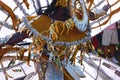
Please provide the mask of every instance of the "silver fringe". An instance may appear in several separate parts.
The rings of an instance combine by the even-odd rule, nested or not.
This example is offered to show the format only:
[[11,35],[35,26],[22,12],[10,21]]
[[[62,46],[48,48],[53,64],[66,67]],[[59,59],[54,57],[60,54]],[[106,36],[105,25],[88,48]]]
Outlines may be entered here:
[[[83,19],[81,21],[79,20],[78,19],[76,16],[75,12],[73,12],[73,16],[72,17],[75,24],[79,31],[85,31],[87,29],[88,25],[88,17],[86,8],[84,0],[80,0],[81,5],[83,10]],[[74,0],[72,0],[72,6],[74,6],[73,3],[74,5]]]

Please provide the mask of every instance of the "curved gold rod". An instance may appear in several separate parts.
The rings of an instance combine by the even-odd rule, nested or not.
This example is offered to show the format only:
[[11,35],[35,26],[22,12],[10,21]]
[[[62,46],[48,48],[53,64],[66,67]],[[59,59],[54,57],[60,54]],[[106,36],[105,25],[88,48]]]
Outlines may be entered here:
[[23,0],[23,1],[25,4],[27,8],[28,10],[29,8],[29,4],[27,0]]
[[18,22],[17,18],[10,7],[1,1],[0,2],[0,6],[7,12],[9,12],[7,13],[11,16],[14,29],[17,31],[16,25],[17,27]]
[[92,28],[93,29],[94,29],[106,24],[111,18],[112,16],[113,15],[120,11],[120,7],[110,13],[110,15],[107,20],[104,21],[104,22],[97,26]]

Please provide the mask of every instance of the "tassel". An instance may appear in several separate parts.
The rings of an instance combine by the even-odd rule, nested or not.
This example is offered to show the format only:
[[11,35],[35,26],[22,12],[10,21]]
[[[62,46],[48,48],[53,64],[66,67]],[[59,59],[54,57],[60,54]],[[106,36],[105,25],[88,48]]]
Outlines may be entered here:
[[57,64],[60,70],[62,70],[62,64],[61,66],[60,56],[57,56]]
[[53,40],[57,40],[58,38],[57,34],[54,30],[54,28],[53,23],[50,27],[50,31],[52,35],[53,36],[51,36]]
[[20,51],[19,54],[20,52],[20,60],[22,60],[24,56],[24,52]]
[[53,28],[57,34],[59,34],[58,23],[59,22],[55,22],[52,27],[53,27]]
[[81,43],[80,48],[81,51],[80,56],[80,61],[79,59],[81,66],[83,63],[82,64],[83,59],[83,53],[85,48],[83,43],[82,45]]
[[76,46],[75,50],[71,59],[69,60],[73,63],[71,64],[75,64],[76,56],[78,51],[78,47],[80,46]]
[[25,49],[21,49],[19,52],[20,56],[20,60],[22,60],[24,56],[24,53],[27,51]]
[[80,59],[80,63],[82,66],[83,62],[82,64],[83,58],[83,51],[85,50],[81,50]]
[[68,28],[66,34],[68,35],[70,30]]
[[47,62],[43,62],[42,64],[42,68],[43,76],[43,80],[45,77],[45,75],[47,67]]
[[58,38],[57,34],[54,32],[52,35],[52,39],[55,40],[59,39]]
[[71,52],[69,47],[66,47],[65,50],[65,52],[66,64],[68,63],[68,60],[70,57]]
[[88,47],[86,43],[85,50],[88,55]]
[[59,56],[63,55],[64,51],[65,51],[65,47],[64,46],[60,46],[59,49],[60,49],[58,54]]
[[74,23],[72,19],[70,19],[66,21],[65,24],[67,28],[67,33],[68,35],[70,28],[72,31],[74,24],[73,26]]
[[60,34],[61,36],[65,30],[65,24],[63,23],[61,23],[62,30]]
[[93,52],[95,49],[92,43],[89,43],[89,45]]
[[31,55],[31,44],[29,47],[27,60],[27,64],[30,65],[30,61]]
[[59,34],[59,30],[58,27],[55,27],[55,30],[57,34]]

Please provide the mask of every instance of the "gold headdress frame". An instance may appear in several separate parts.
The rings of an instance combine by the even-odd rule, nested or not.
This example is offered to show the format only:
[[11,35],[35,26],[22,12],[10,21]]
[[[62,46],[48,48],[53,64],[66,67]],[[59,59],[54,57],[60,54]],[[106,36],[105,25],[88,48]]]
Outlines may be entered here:
[[[88,26],[89,20],[87,13],[89,8],[89,5],[87,9],[86,7],[86,3],[82,4],[85,0],[56,0],[57,1],[55,5],[57,6],[68,7],[72,5],[68,4],[72,1],[73,3],[72,8],[73,6],[73,11],[74,15],[71,16],[73,17],[69,19],[63,22],[64,21],[57,21],[53,23],[53,22],[52,18],[46,15],[34,16],[27,17],[23,17],[23,21],[28,29],[32,32],[34,36],[32,37],[33,39],[32,45],[31,43],[29,47],[30,48],[24,49],[17,47],[12,47],[0,48],[0,52],[3,54],[0,54],[0,60],[2,61],[3,56],[6,52],[13,51],[17,51],[18,55],[12,56],[9,57],[15,57],[15,60],[23,60],[27,61],[27,64],[30,65],[30,60],[31,60],[35,63],[37,68],[36,69],[40,67],[39,71],[36,72],[40,74],[41,75],[42,73],[41,79],[43,78],[45,79],[49,77],[47,74],[48,72],[50,75],[50,71],[47,70],[53,70],[51,72],[55,71],[59,67],[61,71],[63,69],[62,77],[60,74],[61,79],[67,80],[65,79],[72,80],[77,79],[70,74],[67,74],[67,70],[64,66],[67,66],[61,63],[63,62],[61,61],[66,60],[66,64],[71,66],[71,65],[67,63],[72,62],[70,63],[75,64],[76,56],[79,50],[80,50],[79,60],[82,66],[83,62],[82,64],[83,56],[83,54],[88,53],[89,49],[95,50],[94,47],[91,42],[91,37],[89,27],[90,29],[92,28]],[[82,20],[81,18],[79,19],[75,11],[76,7],[75,1],[80,1],[81,6],[82,10],[81,10],[83,15],[82,18],[83,16]],[[14,15],[10,8],[7,8],[3,6],[3,8],[5,8],[8,13],[12,13],[10,15],[13,20],[15,24],[12,24],[16,26],[17,24],[16,25],[17,18],[14,17]],[[118,8],[111,12],[107,20],[102,23],[99,24],[102,25],[107,23],[107,22],[112,16],[113,15],[119,11],[120,11],[120,8]],[[41,50],[43,53],[43,49],[45,49],[44,45],[46,44],[46,42],[48,46],[47,47],[48,51],[46,50],[50,55],[50,57],[46,56],[45,54],[41,54]],[[24,56],[24,54],[27,50],[28,51],[28,55],[26,56]],[[57,39],[52,38],[51,36],[55,37],[54,36],[54,33],[56,37],[57,35]],[[49,65],[47,64],[53,65],[51,69],[51,67],[46,67]],[[80,76],[75,70],[75,75]],[[63,76],[63,72],[65,76],[66,77],[66,74],[68,78],[65,78]],[[91,2],[95,0],[86,0],[88,1]],[[56,79],[52,77],[52,78],[48,78],[51,79]],[[51,64],[51,60],[52,62],[54,64]],[[24,0],[22,1],[26,1],[28,0]],[[28,8],[27,4],[26,2],[26,5]],[[51,75],[53,75],[52,73],[50,76],[51,77]],[[56,71],[57,73],[59,72],[57,71]],[[92,6],[90,9],[91,10]],[[82,30],[84,31],[79,31]],[[4,56],[7,57],[9,56]],[[79,10],[78,12],[80,12]],[[21,36],[20,38],[22,38]],[[39,64],[40,62],[40,66]],[[66,70],[66,72],[64,71]],[[6,76],[8,76],[7,74]],[[55,75],[54,77],[56,77]],[[15,22],[14,20],[15,19]],[[5,44],[6,46],[6,43]],[[31,58],[32,57],[34,58]],[[72,70],[72,67],[71,68]],[[53,69],[54,68],[56,69]],[[74,71],[74,68],[73,69]],[[69,70],[68,71],[69,73]]]

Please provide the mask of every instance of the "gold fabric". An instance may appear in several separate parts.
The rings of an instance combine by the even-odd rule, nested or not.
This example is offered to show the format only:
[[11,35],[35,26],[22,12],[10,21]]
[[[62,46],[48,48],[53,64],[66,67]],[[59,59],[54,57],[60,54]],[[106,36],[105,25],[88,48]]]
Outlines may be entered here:
[[[74,23],[70,25],[69,29],[66,25],[66,21],[65,23],[60,21],[59,21],[57,22],[53,25],[53,28],[52,28],[54,32],[53,32],[52,36],[53,34],[52,38],[54,41],[67,42],[71,42],[83,39],[86,35],[86,33],[84,32],[79,31],[75,26]],[[53,38],[56,37],[58,38]],[[55,35],[55,36],[54,37],[54,35]]]
[[[51,18],[47,16],[43,15],[42,15],[36,20],[35,20],[31,23],[32,27],[38,31],[38,32],[44,34],[42,35],[48,36],[49,35],[49,31],[48,31],[50,26],[52,23],[51,22]],[[28,19],[29,20],[33,19],[35,16],[29,16]],[[46,32],[45,33],[45,31],[46,31]]]
[[[53,39],[54,41],[67,42],[71,42],[83,39],[86,35],[86,33],[85,32],[81,32],[73,25],[72,24],[73,27],[69,29],[64,25],[67,24],[61,21],[57,21],[59,22],[56,24],[52,24],[55,26],[53,30],[54,30],[54,31],[57,35],[58,38],[57,39]],[[31,23],[32,27],[38,31],[38,32],[43,34],[44,35],[48,37],[50,33],[49,29],[52,23],[51,20],[51,18],[44,15],[41,16],[41,17],[36,20],[35,20]],[[27,20],[30,20],[36,16],[32,16],[27,18],[29,19]],[[53,33],[52,35],[54,35]]]

